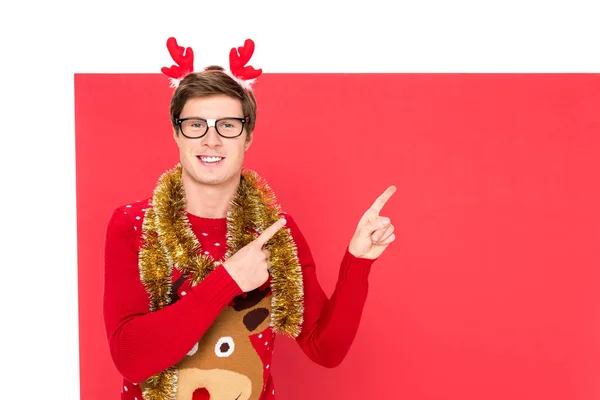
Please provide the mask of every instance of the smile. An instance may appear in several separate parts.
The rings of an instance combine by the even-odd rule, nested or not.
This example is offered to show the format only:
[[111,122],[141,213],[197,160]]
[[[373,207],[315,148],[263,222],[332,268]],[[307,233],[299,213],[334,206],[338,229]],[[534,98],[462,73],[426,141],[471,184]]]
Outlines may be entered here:
[[223,160],[224,158],[225,157],[215,156],[197,156],[197,158],[201,161],[206,164],[215,164]]

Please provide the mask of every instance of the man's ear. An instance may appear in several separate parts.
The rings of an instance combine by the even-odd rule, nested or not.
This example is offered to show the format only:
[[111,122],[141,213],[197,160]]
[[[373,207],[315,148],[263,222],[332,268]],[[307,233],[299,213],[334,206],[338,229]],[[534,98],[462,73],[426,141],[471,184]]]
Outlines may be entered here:
[[251,145],[252,143],[253,138],[251,137],[250,139],[246,140],[245,147],[245,151],[247,151]]
[[179,147],[179,133],[177,128],[173,128],[173,138],[178,146]]

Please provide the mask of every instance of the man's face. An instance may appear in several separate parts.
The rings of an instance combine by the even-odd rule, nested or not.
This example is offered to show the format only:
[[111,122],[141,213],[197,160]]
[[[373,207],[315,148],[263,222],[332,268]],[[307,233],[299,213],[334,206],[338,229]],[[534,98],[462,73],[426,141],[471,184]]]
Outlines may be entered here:
[[[196,182],[205,185],[221,185],[238,179],[241,171],[245,152],[250,147],[250,142],[246,141],[247,133],[245,128],[240,136],[233,138],[224,138],[218,134],[215,127],[211,126],[203,137],[194,139],[188,138],[181,133],[174,132],[174,137],[180,151],[180,159],[183,169],[183,173]],[[179,118],[202,118],[206,119],[235,118],[244,118],[240,100],[223,95],[216,95],[208,97],[194,98],[187,101],[181,113]]]

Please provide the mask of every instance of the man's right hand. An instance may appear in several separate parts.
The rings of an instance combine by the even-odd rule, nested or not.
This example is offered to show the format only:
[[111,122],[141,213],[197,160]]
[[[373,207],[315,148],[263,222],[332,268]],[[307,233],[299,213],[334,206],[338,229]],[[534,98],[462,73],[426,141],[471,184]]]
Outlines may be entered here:
[[223,266],[244,292],[249,292],[261,286],[268,280],[270,264],[269,261],[269,252],[262,247],[286,224],[286,220],[282,218],[269,227],[257,238],[239,250],[223,263]]

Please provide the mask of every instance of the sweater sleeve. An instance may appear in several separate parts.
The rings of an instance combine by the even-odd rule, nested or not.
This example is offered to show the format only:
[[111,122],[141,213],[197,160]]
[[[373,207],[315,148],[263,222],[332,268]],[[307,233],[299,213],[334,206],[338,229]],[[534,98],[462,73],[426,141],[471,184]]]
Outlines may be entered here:
[[297,245],[299,260],[302,268],[304,291],[304,318],[301,333],[297,338],[297,342],[305,354],[313,361],[322,366],[330,368],[338,366],[346,356],[355,338],[359,325],[368,291],[368,278],[372,264],[375,260],[356,258],[346,249],[342,257],[336,285],[331,298],[327,297],[319,283],[317,277],[315,263],[307,242],[294,220],[286,214],[287,224]]
[[154,312],[150,312],[149,296],[140,280],[138,265],[138,244],[134,231],[134,226],[128,215],[115,211],[110,218],[105,235],[104,264],[104,290],[103,307],[105,326],[111,356],[118,371],[131,382],[139,383],[179,362],[202,336],[227,304],[243,291],[221,265],[212,272],[199,284],[190,290],[187,295],[175,303]]

